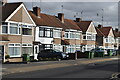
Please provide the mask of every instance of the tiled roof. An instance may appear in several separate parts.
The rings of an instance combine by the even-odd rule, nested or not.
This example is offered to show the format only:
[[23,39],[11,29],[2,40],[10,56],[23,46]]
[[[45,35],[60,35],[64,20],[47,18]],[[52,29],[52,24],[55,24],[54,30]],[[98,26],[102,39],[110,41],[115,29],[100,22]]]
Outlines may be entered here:
[[28,11],[32,18],[38,27],[39,26],[46,26],[55,27],[62,28],[66,29],[67,27],[63,24],[62,24],[60,20],[54,16],[42,13],[40,13],[40,18],[37,17],[32,11]]
[[2,21],[4,21],[17,9],[22,3],[23,2],[18,2],[16,3],[7,3],[3,6],[2,7]]
[[107,37],[109,33],[112,28],[113,27],[103,27],[98,29]]
[[73,21],[75,20],[65,19],[64,18],[64,22],[65,26],[66,26],[70,29],[79,30],[81,31],[80,27],[76,24],[77,23]]
[[96,26],[95,28],[97,32],[97,35],[100,36],[104,36],[104,35]]
[[81,22],[76,22],[77,24],[83,32],[86,32],[88,28],[92,21],[79,21]]

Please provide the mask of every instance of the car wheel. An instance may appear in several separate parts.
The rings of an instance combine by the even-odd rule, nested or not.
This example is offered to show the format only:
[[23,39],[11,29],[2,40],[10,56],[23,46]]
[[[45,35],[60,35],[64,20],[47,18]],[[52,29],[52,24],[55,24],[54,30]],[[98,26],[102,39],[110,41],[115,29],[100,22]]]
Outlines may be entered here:
[[61,61],[61,57],[59,56],[58,56],[55,58],[59,61]]

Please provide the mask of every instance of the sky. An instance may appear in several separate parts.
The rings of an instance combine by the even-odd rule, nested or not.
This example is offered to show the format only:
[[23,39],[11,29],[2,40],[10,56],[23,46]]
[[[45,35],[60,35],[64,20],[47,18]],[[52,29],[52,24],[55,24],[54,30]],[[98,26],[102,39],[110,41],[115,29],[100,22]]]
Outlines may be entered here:
[[[41,8],[41,12],[44,13],[57,16],[58,13],[63,12],[65,16],[65,18],[71,19],[75,20],[75,18],[78,17],[82,18],[82,20],[93,20],[95,25],[97,26],[98,24],[102,24],[102,15],[103,17],[103,25],[106,26],[112,26],[114,28],[118,28],[118,2],[117,0],[113,2],[112,0],[108,2],[109,1],[103,2],[98,2],[92,1],[92,0],[88,2],[86,1],[87,2],[83,1],[85,2],[79,1],[73,1],[75,2],[64,0],[63,2],[63,0],[56,2],[58,1],[49,2],[45,1],[47,2],[41,0],[35,1],[34,0],[32,1],[29,0],[29,2],[26,0],[24,3],[28,10],[32,10],[32,7],[37,6]],[[18,1],[23,2],[22,0],[17,1],[19,0],[14,1],[12,0],[8,0],[8,2],[17,2],[15,1],[20,2]],[[61,5],[63,5],[63,10],[61,6]],[[81,14],[82,11],[82,16]],[[75,16],[76,14],[76,17]]]

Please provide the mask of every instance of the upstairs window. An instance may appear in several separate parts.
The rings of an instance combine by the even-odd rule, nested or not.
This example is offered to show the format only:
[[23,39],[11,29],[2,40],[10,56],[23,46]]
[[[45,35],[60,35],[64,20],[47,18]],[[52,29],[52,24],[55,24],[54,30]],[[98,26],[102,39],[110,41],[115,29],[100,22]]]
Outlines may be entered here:
[[2,25],[2,33],[8,33],[8,23],[3,22]]
[[40,26],[39,31],[39,37],[47,37],[52,38],[53,36],[53,29],[51,28],[41,28]]
[[31,26],[23,25],[22,26],[22,34],[25,35],[32,35],[32,27]]
[[10,23],[10,34],[18,34],[18,24],[16,24]]
[[54,37],[57,38],[61,38],[61,30],[54,30]]
[[69,38],[69,32],[65,32],[65,38]]

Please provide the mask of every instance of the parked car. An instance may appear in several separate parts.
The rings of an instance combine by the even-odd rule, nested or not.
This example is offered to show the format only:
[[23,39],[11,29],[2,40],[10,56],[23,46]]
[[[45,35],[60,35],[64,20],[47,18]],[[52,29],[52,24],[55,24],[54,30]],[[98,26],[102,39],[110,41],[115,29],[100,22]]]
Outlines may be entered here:
[[96,49],[92,49],[91,52],[98,53],[104,53],[104,55],[108,55],[107,50],[106,50],[103,48],[94,48]]
[[68,54],[60,51],[59,50],[47,49],[45,50],[43,50],[38,53],[38,57],[37,55],[38,60],[40,60],[44,58],[55,58],[59,60],[63,59],[67,59],[68,58]]

